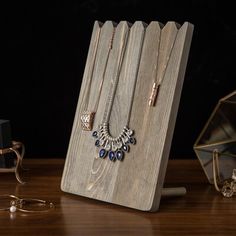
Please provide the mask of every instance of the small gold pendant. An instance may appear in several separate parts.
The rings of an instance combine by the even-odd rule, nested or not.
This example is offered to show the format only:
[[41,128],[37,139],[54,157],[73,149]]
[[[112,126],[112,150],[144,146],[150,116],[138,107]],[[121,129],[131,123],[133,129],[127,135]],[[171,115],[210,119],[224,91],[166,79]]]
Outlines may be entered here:
[[85,131],[91,131],[93,127],[94,118],[95,114],[95,112],[85,111],[82,114],[80,119],[81,119],[82,130],[83,129]]
[[159,92],[160,84],[154,83],[152,87],[151,95],[150,96],[149,101],[148,105],[149,103],[149,106],[155,106],[155,105],[157,98]]

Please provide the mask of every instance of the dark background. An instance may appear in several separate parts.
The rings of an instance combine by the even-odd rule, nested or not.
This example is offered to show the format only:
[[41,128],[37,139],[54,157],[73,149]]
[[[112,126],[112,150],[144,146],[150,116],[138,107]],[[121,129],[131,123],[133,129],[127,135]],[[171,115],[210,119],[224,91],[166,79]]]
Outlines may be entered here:
[[27,157],[65,157],[67,149],[86,59],[89,43],[94,21],[99,20],[103,22],[107,20],[113,20],[117,22],[121,20],[126,20],[132,23],[137,20],[142,20],[149,24],[153,19],[165,23],[171,20],[181,23],[188,21],[194,24],[195,28],[177,121],[171,151],[171,157],[194,157],[192,146],[217,102],[222,97],[235,90],[236,86],[235,80],[236,32],[233,1],[173,1],[156,1],[126,0],[114,1],[82,0],[80,1],[48,1],[44,3],[38,1],[25,2],[19,1],[13,2],[8,1],[7,5],[2,8],[4,19],[2,34],[3,41],[2,46],[2,56],[3,66],[1,79],[0,102],[0,119],[10,119],[12,128],[12,134],[15,140],[21,140],[26,144],[27,152]]

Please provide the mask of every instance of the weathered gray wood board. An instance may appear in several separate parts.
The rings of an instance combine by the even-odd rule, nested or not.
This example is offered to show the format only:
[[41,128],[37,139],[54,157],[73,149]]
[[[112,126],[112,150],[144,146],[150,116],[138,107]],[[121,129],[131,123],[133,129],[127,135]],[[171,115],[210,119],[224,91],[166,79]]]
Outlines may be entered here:
[[[185,23],[180,27],[174,22],[169,22],[162,28],[158,22],[152,22],[148,25],[142,22],[136,22],[131,26],[126,22],[121,22],[117,25],[109,20],[103,24],[95,22],[93,31],[76,112],[61,185],[63,191],[145,211],[153,211],[158,210],[172,138],[187,60],[192,37],[193,27],[190,23]],[[113,46],[108,62],[99,104],[94,123],[95,128],[101,123],[111,82],[115,77],[118,69],[119,59],[122,49],[122,43],[126,33],[130,30],[127,46],[111,113],[110,122],[110,130],[112,135],[117,136],[126,124],[130,104],[132,104],[129,127],[134,130],[137,143],[130,151],[122,162],[112,162],[108,158],[102,159],[98,157],[98,150],[94,145],[94,140],[91,136],[92,132],[82,131],[80,120],[86,89],[91,71],[95,45],[94,41],[97,31],[101,29],[101,33],[94,70],[94,75],[91,88],[89,107],[93,107],[98,95],[98,87],[102,80],[110,39],[114,28],[115,32]],[[153,83],[158,78],[163,78],[163,80],[155,107],[148,106],[148,101],[152,89]],[[135,89],[134,96],[130,96],[132,89]]]

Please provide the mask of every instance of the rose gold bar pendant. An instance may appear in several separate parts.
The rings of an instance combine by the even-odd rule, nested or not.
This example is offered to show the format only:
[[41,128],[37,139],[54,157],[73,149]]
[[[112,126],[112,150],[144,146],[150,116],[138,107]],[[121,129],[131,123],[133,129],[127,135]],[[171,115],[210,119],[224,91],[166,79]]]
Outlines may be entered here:
[[156,100],[157,100],[157,96],[159,92],[160,85],[155,82],[153,84],[151,93],[148,104],[150,105],[148,106],[155,106]]
[[81,114],[80,120],[81,118],[81,125],[83,130],[86,131],[91,131],[93,127],[94,118],[95,116],[95,112],[85,111]]

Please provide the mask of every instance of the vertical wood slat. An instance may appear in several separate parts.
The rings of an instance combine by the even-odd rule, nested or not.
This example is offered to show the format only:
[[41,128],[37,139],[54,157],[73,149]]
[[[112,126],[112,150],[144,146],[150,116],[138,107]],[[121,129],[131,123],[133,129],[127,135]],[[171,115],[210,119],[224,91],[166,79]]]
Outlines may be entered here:
[[[104,199],[109,200],[111,191],[110,191],[113,187],[116,176],[117,167],[111,162],[98,158],[98,149],[94,148],[95,153],[94,154],[96,157],[93,162],[89,176],[86,191],[89,196],[94,197],[98,199]],[[113,47],[111,53],[111,60],[109,60],[105,79],[104,88],[101,95],[101,101],[100,101],[97,113],[98,113],[97,119],[95,123],[95,127],[98,127],[102,120],[109,91],[111,85],[111,81],[114,80],[117,73],[119,61],[122,51],[122,42],[124,41],[126,34],[129,30],[128,24],[126,22],[122,22],[117,26],[114,38]]]
[[[130,153],[127,154],[123,162],[112,162],[107,159],[103,160],[97,157],[97,151],[94,145],[94,141],[91,137],[91,132],[83,132],[78,124],[83,95],[81,92],[78,104],[64,171],[61,186],[62,190],[68,192],[142,210],[151,211],[158,209],[164,177],[176,116],[192,33],[193,26],[187,22],[178,30],[175,22],[169,22],[162,30],[158,22],[151,22],[147,28],[142,22],[136,22],[130,29],[130,35],[125,57],[112,109],[110,122],[112,134],[117,135],[124,127],[129,107],[125,105],[131,101],[131,92],[134,87],[135,89],[130,125],[136,132],[137,145],[131,147]],[[127,22],[121,22],[116,28],[113,48],[109,59],[104,83],[97,113],[95,117],[95,128],[101,122],[104,111],[111,80],[116,74],[121,47],[122,37],[129,27]],[[96,80],[92,86],[92,102],[96,100],[96,93],[103,69],[102,62],[106,56],[106,43],[115,25],[108,21],[102,26],[102,35],[95,67]],[[164,76],[157,102],[155,107],[149,107],[148,102],[154,78]],[[88,79],[86,70],[91,62],[89,53],[82,85],[83,92]],[[170,48],[177,33],[175,44],[172,52]],[[90,49],[93,44],[91,39]],[[95,23],[93,34],[95,34]],[[137,67],[138,73],[136,77]]]
[[[162,96],[163,100],[160,99],[160,103],[164,103],[168,101],[169,105],[166,106],[166,116],[162,127],[164,135],[163,142],[162,157],[157,167],[158,173],[156,180],[156,188],[154,194],[154,200],[152,204],[151,211],[156,211],[159,207],[160,201],[162,188],[164,181],[168,160],[174,130],[178,109],[184,78],[191,42],[193,31],[193,25],[187,22],[185,22],[179,29],[173,51],[166,69],[165,78],[164,78],[167,82],[163,84],[167,87],[162,91],[169,91],[169,96],[166,96],[166,93],[163,93]],[[167,79],[170,78],[170,81]],[[168,100],[165,99],[168,98]]]
[[71,177],[72,168],[74,167],[74,163],[76,160],[79,145],[78,144],[81,134],[81,128],[79,123],[80,121],[80,115],[82,111],[82,105],[84,101],[85,96],[85,92],[88,86],[89,79],[88,78],[89,72],[90,74],[89,68],[91,68],[92,54],[93,56],[96,44],[95,39],[98,32],[102,26],[102,23],[95,21],[93,29],[87,58],[81,86],[75,115],[72,130],[69,144],[65,164],[62,181],[61,184],[61,189],[65,191],[69,190],[71,186],[71,179],[73,178],[77,178],[72,175]]
[[[161,30],[158,22],[153,22],[147,27],[144,40],[142,53],[134,98],[133,104],[134,108],[131,115],[131,123],[135,131],[135,135],[137,139],[137,144],[133,147],[131,151],[120,167],[116,188],[114,192],[114,199],[122,205],[123,204],[131,207],[135,205],[137,208],[144,209],[146,208],[146,203],[149,202],[150,194],[153,185],[149,182],[153,175],[153,171],[154,162],[158,160],[158,156],[154,154],[155,145],[150,149],[149,143],[155,134],[156,133],[149,131],[150,119],[150,113],[151,109],[148,105],[148,101],[156,74],[160,42]],[[159,127],[157,123],[152,129],[154,131],[156,127]],[[126,196],[126,198],[122,198],[122,196]],[[159,137],[155,137],[156,140]],[[152,153],[150,156],[150,150]],[[157,117],[158,112],[155,116]]]

